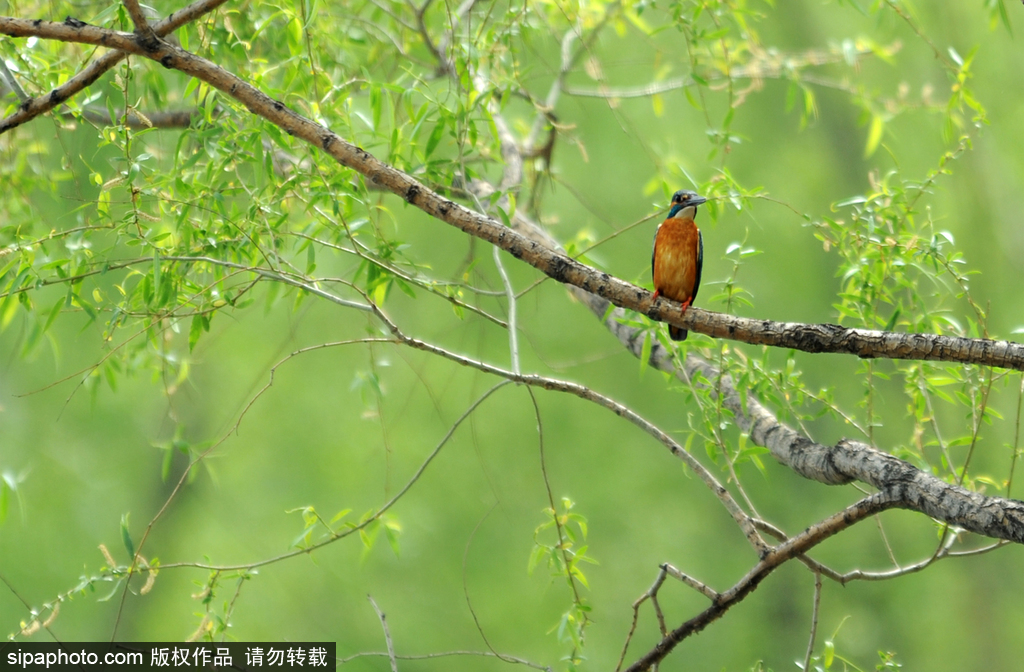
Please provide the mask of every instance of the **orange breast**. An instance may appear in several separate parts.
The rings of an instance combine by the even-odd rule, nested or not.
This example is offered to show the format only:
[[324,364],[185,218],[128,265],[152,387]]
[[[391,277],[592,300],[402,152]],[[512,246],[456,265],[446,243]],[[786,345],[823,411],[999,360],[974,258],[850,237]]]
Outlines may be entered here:
[[657,232],[655,242],[653,272],[654,287],[663,295],[682,303],[691,298],[693,293],[697,270],[698,230],[693,220],[668,219],[661,224]]

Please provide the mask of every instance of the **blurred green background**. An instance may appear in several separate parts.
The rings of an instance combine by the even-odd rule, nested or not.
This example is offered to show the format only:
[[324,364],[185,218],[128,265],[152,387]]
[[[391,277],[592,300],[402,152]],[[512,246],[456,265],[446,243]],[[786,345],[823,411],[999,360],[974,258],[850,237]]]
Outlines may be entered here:
[[[192,354],[188,380],[179,382],[143,368],[108,385],[79,386],[80,372],[108,353],[100,328],[78,314],[58,320],[47,343],[27,359],[20,353],[27,323],[19,315],[0,336],[0,471],[19,483],[0,531],[0,632],[15,635],[35,608],[101,572],[101,542],[124,564],[120,522],[127,512],[136,545],[187,464],[179,453],[162,479],[163,446],[175,438],[199,445],[223,439],[154,525],[142,554],[163,562],[248,563],[286,553],[304,528],[299,508],[313,505],[326,519],[347,508],[355,519],[397,493],[464,410],[497,380],[420,352],[388,346],[339,346],[290,359],[232,432],[244,406],[269,380],[271,366],[301,347],[362,336],[376,325],[363,314],[308,300],[292,311],[290,299],[268,306],[262,289],[254,305],[218,318]],[[239,640],[337,641],[339,657],[384,649],[383,634],[367,593],[386,611],[398,654],[488,650],[477,625],[495,650],[556,668],[567,649],[551,631],[571,602],[565,583],[526,566],[548,499],[541,475],[536,419],[527,390],[509,385],[491,396],[462,426],[391,515],[400,528],[398,557],[381,536],[371,550],[351,536],[313,554],[262,566],[246,581],[223,577],[208,612],[230,618],[230,636]],[[840,217],[831,204],[871,190],[871,178],[897,168],[906,179],[923,180],[957,139],[943,136],[944,113],[911,107],[887,122],[879,149],[865,158],[869,128],[848,92],[814,86],[818,114],[802,125],[800,107],[787,110],[788,81],[764,79],[736,110],[727,171],[746,187],[762,186],[771,199],[700,215],[705,247],[704,285],[697,303],[706,309],[733,269],[725,250],[736,241],[764,252],[743,264],[737,279],[753,296],[743,315],[790,321],[835,322],[840,260],[817,240],[804,218]],[[721,590],[733,585],[756,560],[736,526],[702,485],[659,445],[624,421],[576,398],[538,390],[548,474],[555,497],[570,497],[589,525],[586,600],[593,608],[584,669],[613,670],[631,622],[633,601],[649,588],[664,561]],[[967,259],[973,298],[989,311],[992,337],[1009,338],[1023,325],[1024,71],[1021,6],[1007,2],[1010,29],[1000,23],[992,1],[911,6],[915,23],[941,53],[974,54],[972,89],[987,111],[988,125],[969,131],[972,145],[921,204]],[[893,651],[908,670],[1024,670],[1024,551],[1011,546],[983,556],[950,560],[892,582],[824,584],[817,649],[834,635],[837,653],[861,669],[873,669],[880,651]],[[660,115],[648,97],[616,101],[565,95],[557,107],[558,122],[568,128],[558,145],[541,213],[559,239],[602,238],[664,206],[663,192],[646,189],[653,179],[688,189],[711,180],[722,165],[705,132],[725,114],[723,91],[707,90],[708,117],[677,90],[664,94]],[[685,442],[694,400],[653,370],[645,372],[563,288],[548,280],[518,301],[523,369],[578,381],[622,401]],[[889,63],[870,57],[813,71],[888,98],[947,100],[951,84],[932,47],[893,11],[860,12],[852,2],[751,3],[761,43],[794,53],[866,37],[881,45],[901,45]],[[753,595],[669,657],[662,670],[792,668],[807,646],[814,577],[792,562],[771,576]],[[72,226],[71,210],[96,197],[85,166],[108,160],[89,129],[66,130],[41,117],[4,138],[2,161],[14,161],[21,142],[41,142],[51,168],[70,155],[69,178],[56,192],[0,196],[27,199],[46,227]],[[119,640],[181,640],[193,633],[208,610],[201,597],[209,571],[183,568],[161,571],[150,593],[127,597],[116,635]],[[422,291],[415,300],[392,291],[385,308],[408,334],[508,367],[507,334],[479,317],[456,318],[447,303]],[[807,482],[769,460],[764,475],[747,463],[740,468],[743,482],[765,518],[794,533],[857,499],[858,491]],[[607,30],[593,48],[610,88],[646,85],[667,62],[674,77],[688,73],[686,45],[674,29],[644,38],[628,27],[622,35]],[[470,247],[464,235],[393,198],[381,196],[410,255],[443,279],[458,273]],[[51,630],[64,641],[110,638],[122,595],[105,583],[63,604]],[[794,355],[809,388],[834,387],[837,403],[852,415],[863,413],[863,363],[839,355]],[[997,381],[991,403],[1007,420],[983,428],[975,468],[1003,479],[1014,442],[1018,376]],[[890,559],[875,522],[869,521],[816,549],[814,556],[840,570],[888,568]],[[623,279],[648,284],[652,220],[591,251],[590,261]],[[898,562],[915,562],[934,552],[938,528],[920,515],[895,511],[881,517]],[[877,445],[887,451],[906,444],[912,428],[899,380],[879,383]],[[558,40],[532,36],[520,53],[524,85],[542,98],[558,63]],[[701,595],[669,582],[660,597],[670,627],[707,606]],[[402,669],[493,669],[506,663],[474,657],[399,663]],[[627,664],[658,640],[653,614],[645,605]],[[500,289],[488,246],[477,243],[473,283]],[[810,424],[815,439],[828,444],[853,432],[828,415]],[[536,270],[504,257],[517,291],[538,279]],[[349,670],[386,670],[387,658],[368,657],[344,665]],[[526,105],[512,102],[506,112],[520,129],[531,120]],[[352,273],[351,260],[322,261],[319,274]],[[171,152],[180,132],[165,131],[146,140]],[[598,84],[575,72],[569,85],[594,90]],[[963,299],[948,305],[961,320],[972,313]],[[664,9],[652,5],[643,16],[656,23]],[[771,363],[783,366],[787,353],[774,352]],[[379,376],[381,395],[366,381]]]

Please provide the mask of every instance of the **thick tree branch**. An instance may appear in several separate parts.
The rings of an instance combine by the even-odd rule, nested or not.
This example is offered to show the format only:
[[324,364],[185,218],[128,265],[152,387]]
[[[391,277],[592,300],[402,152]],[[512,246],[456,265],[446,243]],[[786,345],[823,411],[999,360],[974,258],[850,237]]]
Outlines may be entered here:
[[[899,459],[860,442],[844,440],[832,447],[819,444],[782,423],[751,394],[742,399],[730,376],[724,375],[720,385],[723,405],[733,413],[740,429],[748,434],[755,444],[768,448],[776,459],[802,476],[830,485],[844,484],[857,480],[871,485],[899,500],[897,507],[917,511],[982,535],[1024,544],[1024,501],[986,496],[946,482]],[[652,346],[649,363],[653,367],[676,375],[699,386],[709,386],[717,394],[719,373],[717,368],[692,353],[687,355],[682,371],[678,370],[671,352],[656,343]],[[605,325],[637,358],[642,355],[643,333],[618,321],[625,315],[616,309],[605,320]],[[599,318],[605,317],[608,304],[600,298],[577,291],[573,295],[586,303]]]
[[252,112],[275,123],[288,132],[323,148],[330,156],[435,217],[498,246],[563,283],[569,283],[605,298],[617,305],[642,312],[652,318],[712,336],[811,352],[851,353],[863,357],[883,357],[964,362],[1024,370],[1024,346],[1016,343],[925,334],[903,334],[844,328],[837,325],[784,323],[736,317],[692,308],[680,316],[674,302],[660,299],[651,304],[650,293],[517,235],[494,220],[452,202],[323,127],[299,115],[218,66],[170,44],[162,43],[154,49],[143,48],[133,35],[86,25],[33,21],[0,17],[0,32],[17,37],[36,36],[112,47],[156,60],[165,66],[186,72],[243,102]]
[[144,48],[153,49],[157,47],[159,38],[156,34],[146,18],[141,6],[138,0],[122,0],[122,3],[129,15],[135,27],[135,32]]
[[[55,108],[96,81],[100,77],[120,62],[126,55],[122,52],[109,52],[90,64],[76,75],[47,94],[26,100],[14,113],[0,121],[0,134],[1,134]],[[162,37],[208,13],[223,4],[227,0],[199,0],[172,14],[152,27],[156,35]]]
[[[750,394],[746,400],[746,410],[739,394],[729,377],[724,375],[722,386],[723,404],[736,414],[737,425],[757,444],[768,448],[775,458],[804,477],[828,484],[842,484],[857,480],[873,486],[895,498],[898,507],[918,511],[932,517],[986,536],[1024,543],[1024,502],[1002,498],[985,496],[957,485],[950,484],[891,455],[859,442],[844,439],[833,446],[818,444],[779,421]],[[718,369],[694,356],[686,361],[687,376],[699,375],[708,380],[717,379]]]
[[681,316],[677,302],[660,298],[652,303],[650,292],[585,265],[521,235],[492,219],[449,200],[322,126],[306,119],[247,83],[209,61],[162,41],[154,51],[142,47],[134,35],[86,25],[32,21],[0,16],[0,33],[18,37],[32,36],[105,46],[140,55],[196,77],[242,102],[250,111],[270,121],[289,133],[319,147],[342,164],[357,171],[375,185],[395,193],[433,217],[498,246],[560,282],[577,286],[618,306],[644,313],[650,318],[715,337],[817,353],[822,352],[853,354],[861,357],[949,361],[1024,370],[1024,345],[1018,343],[927,334],[909,334],[845,328],[837,325],[788,323],[732,316],[691,307]]
[[[537,232],[529,238],[441,196],[321,126],[298,115],[245,82],[207,61],[166,43],[150,53],[138,45],[133,35],[94,27],[0,18],[0,32],[16,36],[34,35],[106,45],[158,60],[164,65],[184,71],[235,97],[253,111],[306,141],[320,146],[332,157],[437,218],[496,245],[560,281],[586,290],[579,295],[596,311],[605,312],[606,299],[619,306],[643,311],[653,318],[712,335],[811,351],[852,352],[859,355],[948,360],[1024,369],[1024,346],[1014,343],[919,334],[894,334],[821,325],[799,325],[732,317],[692,308],[680,319],[676,303],[660,299],[651,305],[649,292],[584,265],[552,249]],[[899,496],[902,507],[916,510],[975,532],[1020,543],[1024,541],[1024,502],[986,497],[946,483],[902,461],[858,442],[843,441],[833,447],[823,447],[782,424],[755,400],[745,408],[730,380],[723,379],[724,403],[737,415],[738,423],[760,445],[768,447],[776,458],[806,477],[834,485],[858,479]],[[613,322],[613,314],[606,325],[638,355],[643,344],[638,332]],[[691,378],[699,372],[708,380],[717,378],[717,370],[696,357],[687,357],[685,374]],[[653,349],[650,360],[659,368],[674,370],[670,355],[659,346]]]
[[[844,328],[832,325],[802,325],[741,318],[691,308],[680,318],[677,303],[660,299],[651,304],[649,292],[568,258],[545,244],[542,233],[527,237],[443,197],[323,127],[299,115],[213,63],[164,42],[153,52],[141,48],[134,35],[84,25],[24,20],[0,17],[0,33],[16,36],[35,36],[103,45],[144,56],[197,77],[245,104],[252,111],[294,135],[318,146],[342,164],[356,170],[374,184],[396,193],[432,216],[502,248],[559,281],[586,291],[580,294],[595,312],[606,309],[605,300],[687,329],[756,344],[769,344],[815,352],[849,352],[865,357],[886,356],[915,359],[940,359],[1024,370],[1024,346],[1014,343],[921,334],[897,334]],[[768,446],[776,458],[806,477],[834,485],[858,479],[899,497],[901,507],[917,510],[977,533],[1024,543],[1024,503],[984,496],[947,484],[902,461],[860,443],[844,441],[831,448],[819,445],[782,424],[755,400],[744,408],[730,381],[723,380],[724,402],[737,416],[739,425],[760,445]],[[606,323],[637,354],[643,342],[637,331],[612,323],[614,315]],[[702,373],[709,380],[717,377],[717,370],[697,357],[687,357],[686,376]],[[659,368],[674,370],[670,355],[659,346],[653,349],[650,360]]]
[[[986,536],[1024,543],[1024,502],[1004,498],[988,497],[942,480],[886,453],[859,442],[844,440],[832,447],[819,444],[782,423],[751,394],[742,399],[729,375],[720,376],[717,368],[692,353],[687,354],[682,371],[678,371],[674,354],[655,342],[651,350],[649,363],[656,368],[673,374],[698,386],[711,386],[707,381],[716,381],[713,393],[721,391],[723,405],[733,413],[740,429],[748,434],[755,444],[768,448],[777,460],[807,478],[831,485],[845,484],[857,480],[871,485],[899,500],[897,507],[918,511],[937,519]],[[603,298],[570,285],[572,294],[587,306],[636,358],[642,357],[644,332],[624,324],[625,312],[619,307],[608,313],[609,302]],[[512,225],[536,243],[561,251],[557,241],[535,223],[517,212]]]

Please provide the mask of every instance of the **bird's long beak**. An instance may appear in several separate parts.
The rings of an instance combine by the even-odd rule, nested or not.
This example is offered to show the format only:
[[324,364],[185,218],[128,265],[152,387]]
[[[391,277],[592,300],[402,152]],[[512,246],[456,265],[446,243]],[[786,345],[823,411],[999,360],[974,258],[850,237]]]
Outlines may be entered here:
[[707,202],[708,198],[700,196],[695,196],[697,197],[693,197],[684,204],[687,206],[698,206]]

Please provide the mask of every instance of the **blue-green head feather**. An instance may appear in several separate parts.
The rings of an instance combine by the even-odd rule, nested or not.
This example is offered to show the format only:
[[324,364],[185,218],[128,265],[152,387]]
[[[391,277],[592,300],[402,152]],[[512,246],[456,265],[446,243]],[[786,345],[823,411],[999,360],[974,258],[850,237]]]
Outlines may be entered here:
[[696,192],[687,190],[679,190],[673,196],[671,202],[671,207],[668,216],[669,219],[676,217],[684,208],[694,208],[691,214],[691,218],[696,212],[696,207],[706,202],[707,198],[699,196]]

